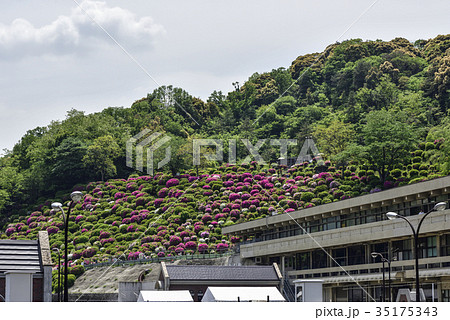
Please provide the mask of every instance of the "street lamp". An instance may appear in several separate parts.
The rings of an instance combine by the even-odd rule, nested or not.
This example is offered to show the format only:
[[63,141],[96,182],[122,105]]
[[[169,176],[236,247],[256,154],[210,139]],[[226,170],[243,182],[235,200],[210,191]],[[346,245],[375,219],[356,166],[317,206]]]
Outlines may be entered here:
[[382,294],[382,299],[384,303],[385,301],[385,262],[388,263],[388,292],[389,296],[388,297],[388,301],[391,302],[391,261],[386,258],[380,253],[376,252],[372,252],[371,255],[373,259],[376,259],[378,256],[381,257],[383,273],[383,286],[382,284],[383,289]]
[[61,211],[63,216],[65,229],[65,241],[64,239],[65,247],[65,255],[64,259],[65,263],[64,270],[64,302],[68,302],[68,245],[68,224],[69,220],[70,212],[74,205],[76,203],[80,202],[83,196],[82,192],[78,191],[71,192],[71,198],[73,200],[69,203],[69,207],[68,212],[66,217],[61,203],[57,202],[51,204],[52,208],[57,211]]
[[424,220],[431,212],[436,211],[442,211],[446,209],[447,203],[445,202],[438,202],[433,208],[423,215],[418,224],[417,229],[415,229],[409,220],[405,217],[394,212],[388,212],[386,215],[390,221],[399,218],[405,220],[411,228],[413,235],[414,242],[415,258],[415,266],[416,298],[416,302],[420,302],[419,281],[419,256],[418,252],[419,240],[419,234],[420,228]]
[[60,295],[61,295],[60,290],[61,292],[60,287],[60,261],[61,263],[60,254],[60,250],[57,248],[53,248],[53,252],[54,251],[58,253],[58,286],[57,284],[58,292],[58,302],[61,302]]

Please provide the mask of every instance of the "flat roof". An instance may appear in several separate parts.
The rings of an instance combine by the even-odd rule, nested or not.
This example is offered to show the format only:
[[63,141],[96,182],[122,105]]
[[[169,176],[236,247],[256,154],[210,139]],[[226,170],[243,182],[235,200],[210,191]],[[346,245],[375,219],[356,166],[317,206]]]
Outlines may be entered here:
[[278,281],[280,280],[274,266],[273,265],[267,266],[228,266],[206,265],[166,265],[167,270],[170,281],[178,280],[209,281]]

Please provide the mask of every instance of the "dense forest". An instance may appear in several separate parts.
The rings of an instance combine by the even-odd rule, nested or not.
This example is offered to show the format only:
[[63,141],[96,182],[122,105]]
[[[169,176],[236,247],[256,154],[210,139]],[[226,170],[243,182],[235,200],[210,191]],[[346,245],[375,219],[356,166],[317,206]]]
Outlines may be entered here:
[[[158,88],[129,107],[111,107],[93,115],[70,109],[65,120],[29,130],[5,156],[0,159],[0,228],[5,230],[8,223],[30,214],[39,205],[50,199],[61,199],[79,185],[85,185],[90,181],[104,181],[115,178],[127,178],[135,172],[125,164],[126,141],[144,129],[165,133],[171,137],[172,159],[160,172],[173,175],[193,169],[192,157],[186,156],[192,148],[192,139],[209,138],[223,139],[226,145],[228,140],[235,139],[241,145],[244,138],[254,143],[259,139],[296,139],[301,142],[309,137],[313,138],[324,159],[332,161],[336,167],[352,164],[366,165],[376,178],[377,187],[384,188],[396,170],[408,170],[404,175],[419,179],[424,178],[419,172],[430,169],[443,175],[450,172],[450,35],[441,35],[429,40],[419,40],[413,43],[400,37],[389,41],[364,41],[356,39],[330,45],[323,52],[304,55],[295,59],[289,68],[282,67],[263,73],[254,73],[244,84],[234,83],[235,90],[226,94],[214,91],[205,102],[182,89],[170,86]],[[259,151],[269,164],[277,161],[279,155],[279,147],[265,143]],[[217,168],[224,163],[204,162],[199,169]],[[238,151],[238,162],[248,156],[247,149],[242,146]],[[289,156],[296,156],[302,143],[289,149]],[[228,151],[224,147],[225,159]]]

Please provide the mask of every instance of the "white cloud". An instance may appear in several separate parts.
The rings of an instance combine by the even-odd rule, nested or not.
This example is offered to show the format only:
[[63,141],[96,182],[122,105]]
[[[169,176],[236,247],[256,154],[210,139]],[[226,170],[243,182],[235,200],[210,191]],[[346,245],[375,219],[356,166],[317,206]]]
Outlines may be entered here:
[[115,45],[102,28],[106,30],[116,41],[126,47],[152,47],[156,38],[166,32],[162,25],[155,23],[151,17],[137,17],[134,13],[119,7],[110,7],[104,2],[85,0],[78,6],[74,7],[69,16],[62,15],[49,24],[39,27],[22,18],[17,18],[9,25],[0,24],[0,55],[16,58],[28,55],[56,54],[57,55],[71,53],[78,50],[85,50],[89,48],[97,47],[99,43]]

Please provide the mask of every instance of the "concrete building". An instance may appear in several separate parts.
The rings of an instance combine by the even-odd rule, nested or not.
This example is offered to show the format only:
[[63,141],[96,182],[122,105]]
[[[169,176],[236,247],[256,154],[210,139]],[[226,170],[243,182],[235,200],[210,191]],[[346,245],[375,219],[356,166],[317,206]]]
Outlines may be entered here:
[[38,240],[0,240],[0,301],[13,302],[50,302],[52,298],[52,264],[47,231],[40,231],[38,235]]
[[[303,279],[323,279],[323,293],[324,301],[380,301],[382,294],[382,280],[383,276],[381,258],[373,259],[370,253],[378,252],[391,261],[391,301],[395,301],[399,289],[413,289],[415,277],[412,232],[410,227],[403,219],[387,220],[386,213],[392,211],[407,217],[413,226],[417,226],[423,212],[429,211],[436,203],[450,200],[450,176],[405,186],[279,215],[271,216],[223,228],[222,233],[239,236],[248,240],[241,243],[238,248],[241,259],[250,259],[259,264],[279,263],[282,274],[292,286],[294,280]],[[427,301],[450,301],[450,211],[447,204],[447,210],[433,212],[425,219],[421,227],[419,252],[420,260],[420,279]],[[386,264],[385,274],[387,291],[388,270]]]

